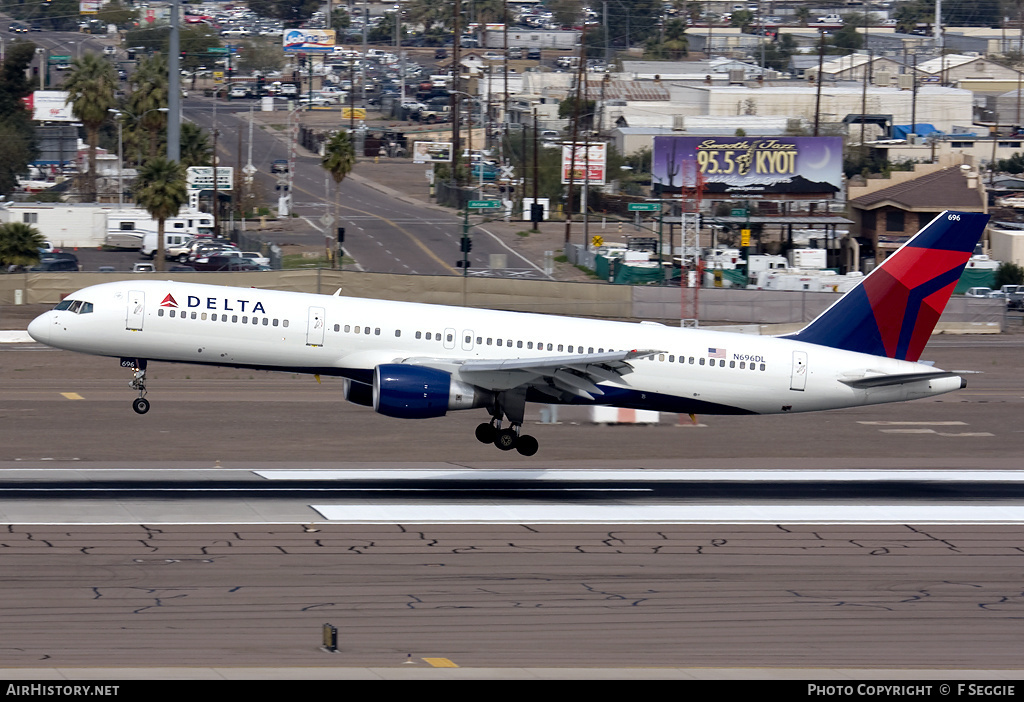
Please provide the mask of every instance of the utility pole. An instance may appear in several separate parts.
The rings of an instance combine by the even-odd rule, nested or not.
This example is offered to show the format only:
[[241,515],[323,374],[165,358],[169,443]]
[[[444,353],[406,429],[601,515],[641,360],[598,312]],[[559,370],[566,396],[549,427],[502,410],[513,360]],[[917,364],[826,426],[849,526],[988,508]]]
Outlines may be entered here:
[[167,132],[167,159],[174,162],[180,161],[181,98],[180,79],[180,0],[172,0],[171,5],[168,66],[168,109]]

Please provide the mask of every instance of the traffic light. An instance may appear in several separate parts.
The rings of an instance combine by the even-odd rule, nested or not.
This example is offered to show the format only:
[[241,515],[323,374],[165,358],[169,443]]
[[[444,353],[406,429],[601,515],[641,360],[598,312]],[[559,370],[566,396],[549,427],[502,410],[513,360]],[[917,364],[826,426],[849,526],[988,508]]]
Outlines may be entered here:
[[469,253],[472,249],[472,240],[468,237],[462,237],[460,244],[460,250],[464,253]]
[[345,237],[345,227],[337,227],[337,240],[339,244],[343,244]]
[[297,54],[299,66],[304,68],[306,65],[306,54],[301,52]]

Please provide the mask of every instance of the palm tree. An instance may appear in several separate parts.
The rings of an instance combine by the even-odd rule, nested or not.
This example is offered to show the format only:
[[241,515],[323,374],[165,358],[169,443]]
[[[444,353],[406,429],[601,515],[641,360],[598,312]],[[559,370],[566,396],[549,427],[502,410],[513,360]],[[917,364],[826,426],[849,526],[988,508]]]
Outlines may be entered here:
[[97,191],[96,151],[98,144],[100,128],[109,117],[108,110],[116,107],[115,93],[117,78],[113,65],[98,54],[90,52],[73,61],[71,73],[65,81],[63,88],[68,91],[67,103],[72,105],[74,115],[82,122],[86,129],[88,145],[88,168],[84,181],[84,193],[86,201],[95,202]]
[[43,245],[43,236],[36,228],[21,222],[10,222],[0,225],[0,265],[7,266],[13,265],[20,266],[30,266],[38,263],[40,257],[39,250]]
[[356,162],[355,150],[347,132],[337,130],[325,145],[324,155],[321,162],[322,167],[329,172],[335,183],[335,219],[337,222],[338,186],[353,169]]
[[184,167],[199,166],[204,166],[210,163],[212,152],[208,133],[193,122],[182,122],[181,126],[180,147],[180,161]]
[[166,219],[177,215],[181,207],[187,200],[186,180],[184,167],[178,163],[162,157],[157,157],[146,162],[139,172],[135,186],[134,195],[136,203],[148,211],[158,222],[158,241],[155,259],[155,267],[157,271],[163,271],[165,267],[165,239],[164,235]]
[[[159,110],[168,106],[168,71],[166,59],[160,53],[150,57],[142,59],[132,77],[133,90],[129,99],[129,112],[136,116],[132,140],[136,148],[136,157],[140,163],[147,158],[154,158],[160,154],[161,136],[166,134],[167,113]],[[144,141],[148,142],[147,149],[141,148]],[[145,140],[140,132],[147,132]]]

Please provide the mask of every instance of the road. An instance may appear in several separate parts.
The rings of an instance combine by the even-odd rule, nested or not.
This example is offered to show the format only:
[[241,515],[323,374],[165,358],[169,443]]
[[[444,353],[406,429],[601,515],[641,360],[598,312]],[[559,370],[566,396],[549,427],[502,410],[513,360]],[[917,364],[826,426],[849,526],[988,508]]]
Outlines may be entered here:
[[[462,259],[460,245],[463,229],[463,219],[452,211],[403,198],[400,184],[393,184],[390,192],[347,178],[337,188],[316,156],[299,149],[295,162],[293,212],[308,224],[307,234],[291,237],[290,242],[322,247],[326,235],[333,235],[336,227],[345,227],[345,250],[361,270],[387,273],[433,275],[462,275],[455,262]],[[214,99],[191,95],[185,102],[184,116],[209,131],[219,128],[218,153],[222,164],[236,165],[240,148],[245,162],[249,152],[248,118],[251,101],[217,102],[215,116]],[[284,131],[265,124],[265,118],[261,118],[259,127],[252,129],[253,162],[264,193],[276,193],[276,178],[270,175],[270,164],[277,159],[289,159],[289,150]],[[498,241],[489,237],[476,236],[470,258],[472,272],[489,268],[490,254],[506,254],[511,261],[509,268],[518,276],[544,277],[541,271],[520,260]],[[329,213],[338,220],[328,227],[320,219]],[[277,112],[275,121],[286,124],[284,112]],[[409,168],[420,172],[428,167],[410,164]]]

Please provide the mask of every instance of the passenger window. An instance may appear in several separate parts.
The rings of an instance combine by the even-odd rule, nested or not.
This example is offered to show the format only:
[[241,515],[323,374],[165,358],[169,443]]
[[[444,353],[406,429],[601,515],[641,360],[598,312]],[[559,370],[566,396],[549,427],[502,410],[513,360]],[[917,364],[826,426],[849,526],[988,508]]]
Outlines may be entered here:
[[279,324],[279,320],[275,318],[274,320],[273,318],[272,326],[277,327]]
[[517,341],[517,348],[523,349],[523,343],[520,339],[520,341]]
[[334,330],[335,332],[339,332],[340,330],[340,326],[339,324],[335,324],[334,326]]
[[[425,339],[428,340],[432,340],[432,333],[428,332],[425,335]],[[358,333],[358,328],[357,331]]]
[[[527,348],[532,350],[533,348],[533,343],[532,341],[527,343]],[[539,349],[539,344],[538,347]]]
[[232,315],[232,323],[237,323],[238,321],[238,315]]
[[499,339],[496,340],[496,345],[500,347],[503,343],[503,340],[499,338]]
[[262,321],[263,326],[268,326],[269,324],[269,318],[263,318]]
[[699,361],[699,365],[704,366],[705,364],[705,360],[702,356]]
[[158,308],[157,316],[160,317],[164,316],[164,308]]
[[367,325],[365,328],[364,326],[364,335],[369,335],[370,333],[370,329]]

